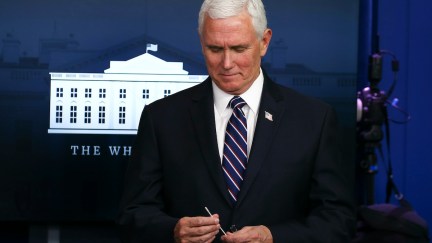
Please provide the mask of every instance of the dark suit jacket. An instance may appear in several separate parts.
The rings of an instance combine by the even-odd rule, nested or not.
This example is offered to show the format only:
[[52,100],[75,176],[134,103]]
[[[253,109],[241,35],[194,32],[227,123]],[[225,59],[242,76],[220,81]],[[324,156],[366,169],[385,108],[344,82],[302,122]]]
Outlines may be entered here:
[[[338,156],[337,131],[334,112],[329,106],[317,100],[303,96],[292,90],[273,83],[266,74],[257,123],[244,181],[235,207],[231,206],[223,175],[217,146],[211,80],[209,79],[198,85],[155,102],[145,107],[141,117],[136,143],[133,149],[133,155],[127,170],[125,190],[118,222],[124,229],[124,235],[127,242],[173,242],[173,229],[179,218],[186,216],[206,216],[205,205],[214,213],[219,213],[222,229],[229,230],[230,225],[236,225],[238,229],[245,226],[266,225],[271,231],[275,242],[348,242],[354,228],[355,217],[352,194],[353,180],[352,161],[341,161]],[[265,112],[272,114],[272,120],[265,118]]]

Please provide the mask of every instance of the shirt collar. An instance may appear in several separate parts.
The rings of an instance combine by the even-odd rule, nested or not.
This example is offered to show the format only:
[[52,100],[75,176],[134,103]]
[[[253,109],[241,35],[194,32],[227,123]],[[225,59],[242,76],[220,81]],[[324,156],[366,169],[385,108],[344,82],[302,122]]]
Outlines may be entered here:
[[[257,115],[260,102],[264,79],[262,71],[260,67],[260,74],[247,91],[240,95],[247,104],[252,111]],[[212,81],[213,92],[214,102],[215,107],[219,114],[222,114],[227,107],[229,102],[234,95],[226,93],[223,91]]]

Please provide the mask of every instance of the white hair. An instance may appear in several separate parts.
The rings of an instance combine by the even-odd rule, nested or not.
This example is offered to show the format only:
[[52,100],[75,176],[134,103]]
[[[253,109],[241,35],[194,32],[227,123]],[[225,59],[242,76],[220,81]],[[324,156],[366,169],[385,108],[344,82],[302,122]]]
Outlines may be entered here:
[[204,20],[206,15],[213,19],[221,19],[236,16],[245,10],[248,12],[251,17],[253,26],[259,39],[262,39],[264,31],[267,29],[267,20],[265,11],[264,6],[261,0],[204,0],[199,13],[198,26],[198,30],[200,35],[202,35],[203,27]]

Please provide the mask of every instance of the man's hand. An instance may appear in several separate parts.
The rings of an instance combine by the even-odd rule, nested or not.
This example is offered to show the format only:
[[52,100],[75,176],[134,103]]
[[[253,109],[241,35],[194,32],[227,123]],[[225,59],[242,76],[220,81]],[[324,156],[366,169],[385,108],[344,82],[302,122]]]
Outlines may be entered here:
[[226,236],[222,236],[221,238],[223,242],[230,243],[271,243],[273,242],[272,235],[269,229],[265,226],[260,225],[262,226],[249,226],[245,227],[238,231],[234,233],[232,233],[228,232]]
[[179,220],[176,225],[174,229],[174,237],[177,243],[184,243],[188,242],[192,243],[194,242],[205,243],[209,243],[213,241],[219,230],[220,225],[219,224],[219,217],[216,213],[210,217],[184,217]]

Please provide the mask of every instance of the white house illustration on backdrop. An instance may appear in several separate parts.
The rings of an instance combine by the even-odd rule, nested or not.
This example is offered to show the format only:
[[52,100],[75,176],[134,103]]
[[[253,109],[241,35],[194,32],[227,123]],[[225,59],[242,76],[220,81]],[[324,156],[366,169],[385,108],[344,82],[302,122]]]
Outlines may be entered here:
[[149,50],[157,52],[157,45],[148,44],[146,53],[126,61],[110,61],[110,67],[102,73],[61,73],[51,72],[50,105],[50,127],[47,133],[76,134],[136,134],[141,113],[144,106],[154,101],[195,85],[207,79],[207,75],[190,75],[184,70],[182,62],[167,62],[148,53]]

